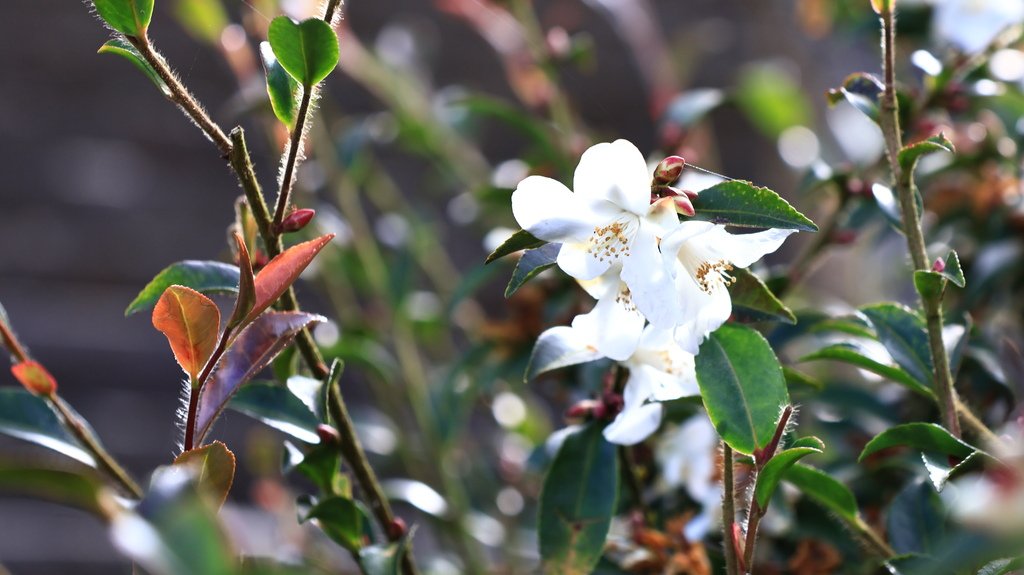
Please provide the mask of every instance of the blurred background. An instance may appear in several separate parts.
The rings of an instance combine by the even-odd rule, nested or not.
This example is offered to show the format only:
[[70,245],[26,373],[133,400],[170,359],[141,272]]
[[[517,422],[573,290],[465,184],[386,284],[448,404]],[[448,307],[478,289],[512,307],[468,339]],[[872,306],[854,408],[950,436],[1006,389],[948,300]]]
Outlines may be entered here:
[[[528,457],[560,423],[560,411],[585,392],[545,383],[529,389],[518,380],[533,337],[554,320],[538,311],[551,288],[524,289],[511,301],[503,298],[508,265],[481,267],[485,256],[515,225],[508,202],[510,190],[530,172],[568,180],[577,157],[592,142],[628,138],[655,162],[672,153],[720,173],[771,188],[816,220],[832,209],[832,196],[816,195],[806,180],[828,178],[827,166],[873,166],[882,155],[881,135],[870,121],[845,102],[829,109],[825,93],[854,71],[878,72],[877,23],[866,2],[823,0],[546,0],[483,3],[472,0],[348,0],[343,6],[340,70],[328,77],[311,137],[313,149],[299,174],[297,205],[316,208],[319,228],[338,233],[335,252],[326,253],[298,291],[305,307],[335,320],[317,332],[321,346],[350,362],[344,385],[366,445],[390,484],[399,514],[427,526],[417,535],[417,550],[442,546],[429,518],[465,505],[482,511],[467,516],[481,550],[510,549],[531,561],[530,509],[536,488]],[[0,21],[2,84],[0,91],[0,299],[28,348],[56,375],[65,398],[90,420],[109,448],[138,478],[169,462],[177,451],[181,372],[145,313],[124,318],[124,308],[158,271],[179,259],[230,260],[226,239],[239,189],[213,146],[129,64],[95,51],[109,36],[84,2],[5,0]],[[256,40],[280,11],[302,18],[316,6],[301,0],[224,0],[213,13],[198,0],[157,0],[151,35],[156,45],[221,126],[244,125],[263,186],[272,191],[283,133],[269,113]],[[0,497],[0,564],[17,574],[129,572],[95,518],[53,504]],[[239,475],[224,517],[246,535],[243,547],[278,546],[296,539],[269,512],[282,497],[275,475],[281,436],[240,414],[229,414],[213,433],[240,455]],[[914,299],[910,285],[892,282],[903,266],[876,266],[871,274],[851,262],[904,260],[904,241],[878,220],[872,243],[843,240],[810,270],[796,301],[845,309],[883,298]],[[449,450],[439,475],[408,433],[402,387],[390,388],[382,380],[417,378],[434,411],[425,417],[480,433],[469,447],[439,423],[433,441]],[[919,44],[928,32],[930,11],[909,12],[902,24]],[[800,236],[774,256],[773,262],[792,261],[813,239]],[[58,457],[2,436],[0,452]],[[443,555],[428,569],[436,573],[474,571]],[[450,500],[450,477],[462,478],[465,503]],[[905,64],[911,80],[923,73]],[[473,453],[488,455],[473,467]]]

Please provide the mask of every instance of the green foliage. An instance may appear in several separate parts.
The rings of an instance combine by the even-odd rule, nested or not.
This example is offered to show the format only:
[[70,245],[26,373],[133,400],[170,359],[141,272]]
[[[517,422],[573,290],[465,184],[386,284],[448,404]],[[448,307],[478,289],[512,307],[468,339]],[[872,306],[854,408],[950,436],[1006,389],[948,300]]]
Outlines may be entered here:
[[883,364],[867,356],[856,342],[844,342],[827,346],[803,357],[799,361],[804,362],[820,360],[835,360],[858,367],[897,383],[920,395],[934,399],[935,395],[931,388],[923,384],[899,367]]
[[696,372],[705,408],[721,438],[737,452],[749,454],[768,445],[775,433],[777,423],[784,407],[790,402],[781,366],[767,341],[757,332],[745,326],[727,324],[715,331],[701,345],[696,360]]
[[884,86],[877,78],[872,75],[864,73],[855,73],[845,79],[842,86],[828,92],[829,100],[833,105],[844,99],[868,117],[877,123],[879,119],[880,101]]
[[822,453],[822,449],[818,447],[801,446],[783,450],[775,454],[764,466],[757,476],[754,493],[754,499],[762,510],[766,509],[777,486],[786,472],[805,456],[817,453]]
[[144,58],[132,44],[120,38],[116,38],[104,43],[97,52],[102,54],[106,53],[118,55],[126,59],[134,65],[147,76],[152,83],[167,97],[171,96],[171,90],[156,71]]
[[230,401],[227,407],[257,419],[269,426],[306,443],[318,444],[319,438],[316,432],[319,422],[308,406],[286,387],[269,381],[254,381],[241,387]]
[[186,260],[167,267],[151,280],[125,310],[125,316],[153,307],[166,289],[172,285],[184,286],[204,294],[237,293],[239,282],[239,271],[237,266],[211,261]]
[[28,496],[81,509],[100,517],[106,516],[110,512],[105,507],[114,495],[96,478],[68,471],[17,466],[5,463],[0,465],[0,492]]
[[485,261],[485,263],[490,263],[495,260],[518,251],[538,248],[546,243],[538,239],[525,230],[519,230],[492,252]]
[[269,42],[261,42],[260,47],[260,52],[266,76],[267,91],[274,114],[281,122],[290,128],[294,126],[298,106],[297,101],[297,92],[299,87],[295,80],[288,74],[277,59]]
[[540,499],[539,522],[539,539],[543,571],[548,574],[579,575],[590,573],[600,558],[618,497],[619,483],[619,462],[616,447],[604,440],[601,426],[594,422],[570,432],[565,438],[545,478]]
[[859,521],[859,517],[856,499],[853,494],[847,486],[823,472],[808,466],[797,464],[784,471],[783,479],[798,488],[801,492],[850,523],[855,523]]
[[317,18],[313,18],[297,23],[284,16],[279,16],[271,22],[268,32],[268,39],[278,61],[291,77],[308,91],[311,87],[319,83],[335,68],[339,60],[339,50],[337,36],[329,24]]
[[745,268],[734,268],[729,274],[736,280],[729,288],[734,314],[756,321],[769,320],[792,324],[796,324],[796,317],[791,310],[776,297],[760,278]]
[[319,525],[330,538],[347,549],[357,553],[364,545],[364,534],[363,527],[367,518],[353,500],[342,497],[331,497],[321,501],[311,508],[305,516],[305,520],[316,519]]
[[955,153],[955,146],[943,133],[925,140],[906,146],[898,152],[898,160],[903,170],[913,172],[919,159],[928,154],[939,152]]
[[930,388],[934,370],[924,322],[920,317],[905,307],[898,304],[887,303],[868,306],[861,309],[862,313],[868,318],[875,330],[878,338],[899,366],[919,382]]
[[235,476],[236,460],[234,455],[221,441],[216,441],[210,444],[184,452],[175,459],[174,464],[190,467],[196,482],[196,486],[199,491],[207,496],[215,508],[221,507],[226,500],[231,488]]
[[177,0],[174,4],[174,13],[185,29],[196,38],[210,45],[215,46],[219,44],[223,30],[228,26],[229,20],[221,0]]
[[558,254],[561,248],[561,244],[545,244],[537,248],[526,250],[518,261],[505,291],[505,298],[510,297],[525,283],[543,271],[555,265]]
[[905,446],[926,451],[936,452],[962,459],[972,456],[977,449],[950,434],[947,430],[937,424],[916,422],[901,425],[888,429],[871,440],[864,448],[859,457],[860,461],[881,450],[897,446]]
[[388,545],[377,545],[364,547],[359,552],[360,565],[366,575],[399,575],[402,558],[410,552],[411,542],[411,537],[408,535],[396,543]]
[[777,194],[769,189],[741,181],[725,181],[701,191],[692,202],[696,212],[694,219],[698,220],[744,227],[791,229],[805,231],[817,231],[817,226]]
[[898,554],[914,554],[925,555],[938,554],[946,542],[946,512],[941,500],[928,482],[923,479],[919,479],[910,483],[895,497],[889,508],[886,525],[892,547]]
[[2,388],[0,392],[0,432],[50,449],[90,466],[95,466],[95,459],[86,450],[79,440],[64,427],[60,416],[47,400],[20,388]]
[[104,21],[114,30],[128,36],[144,38],[152,17],[154,3],[153,0],[92,0],[97,12]]

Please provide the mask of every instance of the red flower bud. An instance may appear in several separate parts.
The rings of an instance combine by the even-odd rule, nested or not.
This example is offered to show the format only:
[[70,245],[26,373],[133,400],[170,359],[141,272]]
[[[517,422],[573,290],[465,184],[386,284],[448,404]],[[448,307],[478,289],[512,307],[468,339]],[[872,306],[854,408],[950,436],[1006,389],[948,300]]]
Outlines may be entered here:
[[669,156],[660,162],[655,170],[653,180],[653,185],[657,187],[671,184],[679,178],[686,163],[684,158],[677,156]]
[[336,445],[340,443],[340,436],[337,430],[332,426],[324,424],[318,425],[316,430],[320,440],[321,444],[331,444]]
[[677,212],[692,218],[695,214],[695,209],[690,200],[686,195],[678,195],[673,198]]
[[311,209],[297,209],[285,217],[277,231],[279,234],[296,232],[304,228],[311,220],[315,214],[315,210]]
[[946,266],[944,259],[938,256],[934,262],[932,268],[933,272],[941,273],[945,270]]
[[391,521],[387,527],[387,533],[389,540],[396,541],[402,538],[408,530],[408,528],[404,520],[400,517],[396,517]]

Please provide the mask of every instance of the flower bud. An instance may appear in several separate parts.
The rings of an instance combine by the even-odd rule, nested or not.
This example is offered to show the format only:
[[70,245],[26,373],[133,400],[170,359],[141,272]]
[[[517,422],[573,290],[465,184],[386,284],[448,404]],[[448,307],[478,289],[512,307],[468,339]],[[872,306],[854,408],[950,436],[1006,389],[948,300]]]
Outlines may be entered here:
[[319,424],[316,429],[317,434],[319,437],[321,444],[336,445],[340,443],[340,436],[335,428],[329,425],[323,424]]
[[680,176],[685,165],[685,159],[679,156],[669,156],[660,162],[654,171],[653,182],[654,187],[660,186],[669,185],[676,181]]
[[686,216],[691,217],[695,216],[695,208],[687,195],[678,195],[673,198],[677,212]]
[[938,256],[934,262],[931,269],[934,272],[941,273],[945,270],[946,266],[944,259]]
[[588,419],[594,415],[595,410],[600,404],[593,400],[583,400],[567,408],[564,415],[566,419],[579,420],[583,420]]
[[572,41],[567,31],[559,25],[548,30],[545,38],[548,52],[553,59],[560,60],[566,58],[569,54],[572,47]]
[[391,521],[387,527],[387,533],[389,540],[396,541],[402,538],[408,530],[408,528],[404,520],[400,517],[396,517]]
[[303,229],[311,220],[315,214],[315,210],[311,209],[297,209],[284,218],[277,232],[279,233],[289,233],[296,232]]

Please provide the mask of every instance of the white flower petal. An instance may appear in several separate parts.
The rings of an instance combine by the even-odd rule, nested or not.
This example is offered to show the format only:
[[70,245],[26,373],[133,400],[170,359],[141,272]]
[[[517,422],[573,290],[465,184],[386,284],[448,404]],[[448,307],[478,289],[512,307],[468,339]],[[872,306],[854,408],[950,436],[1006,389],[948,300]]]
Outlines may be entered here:
[[746,268],[766,255],[777,250],[782,244],[796,230],[773,229],[747,234],[731,234],[722,226],[715,226],[704,234],[693,238],[690,242],[702,244],[699,249],[710,251],[717,259],[724,260],[737,267]]
[[644,157],[632,143],[621,139],[611,143],[601,143],[593,146],[583,153],[574,175],[574,192],[593,198],[605,199],[624,209],[641,216],[647,213],[650,203],[650,193],[651,177]]
[[708,293],[702,290],[695,280],[686,273],[680,273],[676,280],[676,292],[681,298],[682,317],[675,329],[675,341],[687,353],[697,354],[700,344],[709,334],[727,321],[732,312],[731,298],[727,289],[722,285]]
[[613,262],[608,259],[601,260],[593,255],[589,250],[589,244],[574,242],[563,243],[556,260],[557,265],[567,274],[578,280],[591,280],[603,274],[609,269]]
[[610,442],[621,445],[633,445],[642,441],[655,432],[661,424],[663,406],[657,403],[651,403],[624,409],[614,421],[605,428],[603,432],[605,439]]
[[[609,291],[597,303],[592,311],[586,314],[576,316],[572,322],[572,327],[594,342],[595,347],[605,356],[617,361],[623,361],[630,357],[636,349],[643,331],[644,317],[631,306],[623,289]],[[625,287],[623,283],[620,288]]]
[[558,181],[540,176],[530,176],[522,181],[512,195],[511,202],[514,217],[521,227],[540,239],[551,242],[563,242],[586,237],[592,230],[594,223],[592,219],[593,213],[571,191]]
[[633,242],[628,256],[623,258],[621,279],[629,287],[632,300],[638,310],[649,319],[675,315],[678,304],[674,295],[669,288],[671,281],[658,248],[658,240],[654,224],[642,220]]

